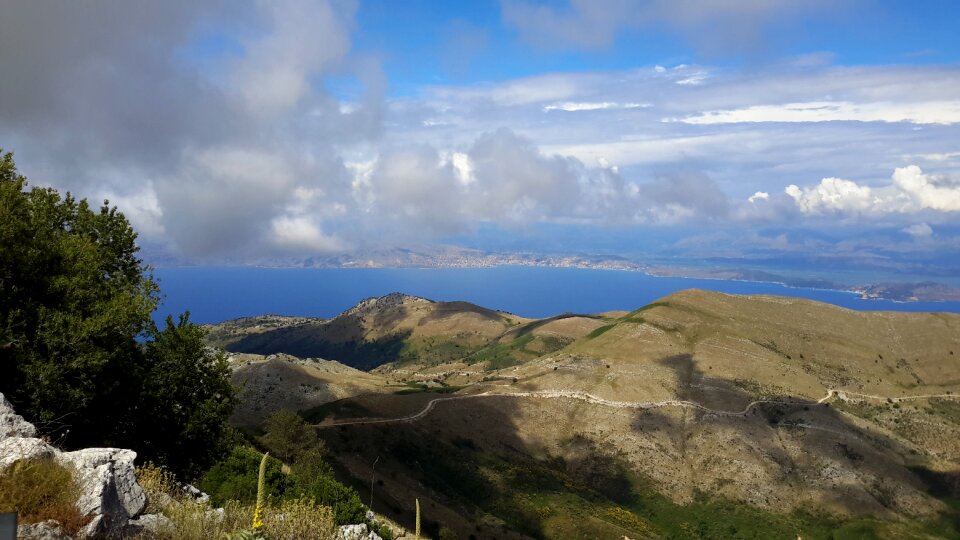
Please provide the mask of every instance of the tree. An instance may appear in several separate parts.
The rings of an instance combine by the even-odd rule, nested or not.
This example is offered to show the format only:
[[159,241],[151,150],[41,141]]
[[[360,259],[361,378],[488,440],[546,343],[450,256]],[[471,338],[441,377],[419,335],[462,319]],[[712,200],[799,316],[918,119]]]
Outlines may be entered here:
[[282,409],[268,417],[264,424],[265,435],[259,441],[281,460],[290,463],[297,462],[312,452],[322,459],[326,452],[324,443],[317,435],[313,427],[308,424],[297,414],[287,409]]
[[[150,319],[159,302],[159,288],[137,254],[136,233],[124,216],[105,201],[100,209],[50,188],[29,187],[26,178],[18,173],[11,153],[0,152],[0,368],[0,391],[45,434],[67,447],[102,445],[130,447],[163,462],[180,463],[175,456],[184,452],[181,441],[203,442],[198,432],[226,419],[234,400],[222,359],[202,348],[202,331],[182,317],[179,324],[158,330]],[[143,439],[151,426],[163,426],[165,438]],[[174,376],[160,374],[171,366],[178,368]],[[213,428],[208,437],[221,437],[223,430]],[[194,376],[187,390],[168,386],[181,385]],[[179,420],[179,432],[169,423]]]
[[134,418],[145,419],[131,429],[151,458],[193,478],[226,453],[232,445],[231,430],[225,421],[233,411],[235,392],[229,378],[230,370],[224,353],[206,348],[203,344],[203,329],[188,321],[188,314],[183,314],[176,325],[171,317],[167,317],[163,330],[152,327],[144,349],[145,371]]

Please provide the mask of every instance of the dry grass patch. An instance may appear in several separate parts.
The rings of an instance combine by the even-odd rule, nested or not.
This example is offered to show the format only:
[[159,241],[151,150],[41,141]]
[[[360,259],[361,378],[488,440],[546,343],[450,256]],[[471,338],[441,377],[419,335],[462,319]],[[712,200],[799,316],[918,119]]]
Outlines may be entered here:
[[76,508],[76,502],[79,497],[80,491],[71,469],[62,465],[51,459],[18,461],[0,473],[0,512],[17,512],[19,522],[25,524],[37,523],[47,520],[55,520],[60,523],[62,530],[68,534],[73,535],[90,520]]

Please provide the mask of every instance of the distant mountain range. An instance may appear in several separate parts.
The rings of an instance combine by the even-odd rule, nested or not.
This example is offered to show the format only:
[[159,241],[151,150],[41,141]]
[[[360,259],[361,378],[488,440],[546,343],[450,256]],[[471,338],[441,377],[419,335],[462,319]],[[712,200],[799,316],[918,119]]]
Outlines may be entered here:
[[367,300],[331,319],[261,316],[209,326],[208,342],[231,351],[237,380],[244,388],[236,422],[251,429],[278,407],[292,408],[317,425],[341,474],[372,495],[375,509],[406,523],[412,522],[408,501],[419,497],[429,527],[446,526],[464,538],[788,538],[952,538],[960,533],[960,387],[960,314],[859,312],[801,299],[767,296],[742,296],[689,289],[630,312],[561,315],[533,320],[463,302],[436,302],[399,293]]

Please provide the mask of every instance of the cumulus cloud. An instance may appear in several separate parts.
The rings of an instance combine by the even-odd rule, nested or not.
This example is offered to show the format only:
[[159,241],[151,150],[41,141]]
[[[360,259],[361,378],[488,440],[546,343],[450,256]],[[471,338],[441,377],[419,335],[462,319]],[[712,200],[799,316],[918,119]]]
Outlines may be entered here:
[[322,232],[319,226],[308,217],[304,216],[293,217],[289,216],[281,216],[272,220],[271,225],[273,234],[277,243],[281,246],[288,248],[294,253],[298,254],[306,252],[311,253],[324,253],[342,251],[345,246],[341,241]]
[[835,212],[860,214],[905,213],[932,210],[944,212],[960,211],[960,184],[945,177],[924,174],[918,166],[912,165],[894,170],[891,184],[875,188],[858,184],[854,181],[837,178],[825,178],[816,186],[804,189],[792,184],[785,188],[785,193],[793,199],[800,211],[806,214],[815,214]]
[[555,155],[545,155],[529,140],[508,129],[502,129],[480,135],[467,149],[445,155],[428,146],[400,148],[384,152],[377,161],[367,181],[362,184],[360,198],[369,202],[364,211],[373,220],[382,220],[413,228],[412,232],[436,235],[460,232],[482,222],[494,222],[507,225],[569,219],[585,219],[596,222],[603,222],[624,215],[624,210],[614,208],[623,203],[628,187],[614,172],[603,169],[589,169],[578,160]]
[[708,175],[696,170],[679,170],[662,173],[644,182],[627,180],[614,166],[604,165],[589,167],[577,158],[546,153],[529,139],[509,129],[502,128],[481,135],[460,151],[443,153],[430,146],[400,147],[384,151],[357,185],[357,199],[363,201],[359,209],[364,223],[396,239],[404,240],[442,237],[471,231],[481,222],[512,228],[543,223],[570,223],[595,226],[633,224],[673,225],[679,223],[723,220],[729,212],[728,198]]
[[[648,66],[612,72],[549,73],[498,82],[419,87],[391,98],[378,60],[351,49],[358,3],[309,0],[244,3],[171,1],[143,6],[112,0],[94,0],[83,5],[11,2],[0,18],[0,139],[34,183],[51,185],[97,200],[107,197],[127,214],[146,241],[166,243],[188,257],[250,261],[262,256],[319,253],[364,246],[367,242],[414,243],[503,224],[515,235],[541,224],[593,227],[612,225],[721,226],[743,222],[780,225],[801,214],[899,215],[892,231],[921,220],[940,228],[957,208],[958,132],[956,91],[960,78],[957,66],[838,66],[806,61],[741,70],[701,65]],[[782,2],[598,2],[574,1],[569,8],[504,0],[504,19],[527,38],[600,48],[627,25],[639,28],[657,24],[685,34],[704,27],[750,33],[736,25],[768,27],[793,8]],[[940,177],[906,166],[888,183],[864,183],[905,162],[939,169]],[[338,88],[332,78],[359,80],[359,90]],[[465,48],[482,48],[485,37],[475,31]],[[839,170],[816,186],[798,187]]]
[[933,233],[933,229],[926,223],[916,223],[902,229],[903,232],[917,239],[930,238]]
[[275,115],[289,110],[311,93],[309,77],[328,70],[344,59],[350,48],[350,34],[356,2],[316,2],[308,0],[287,0],[283,2],[262,2],[262,17],[269,22],[264,32],[243,44],[248,53],[236,61],[234,77],[250,111],[255,114]]
[[[357,2],[290,0],[244,4],[174,1],[142,6],[108,0],[96,0],[82,6],[17,1],[6,7],[0,21],[0,65],[4,65],[4,84],[0,85],[0,135],[34,182],[51,185],[95,199],[108,198],[125,212],[147,241],[162,241],[187,257],[254,257],[299,245],[304,251],[333,249],[344,244],[323,230],[323,221],[350,205],[351,179],[339,155],[347,145],[371,140],[379,134],[385,84],[376,61],[351,55],[350,39]],[[327,94],[321,82],[331,74],[356,76],[368,91],[347,104]],[[319,194],[308,201],[298,195],[306,192]]]
[[896,169],[893,175],[893,182],[898,189],[911,198],[916,207],[923,209],[930,209],[942,211],[960,211],[960,183],[944,176],[936,176],[924,174],[918,166],[913,165]]

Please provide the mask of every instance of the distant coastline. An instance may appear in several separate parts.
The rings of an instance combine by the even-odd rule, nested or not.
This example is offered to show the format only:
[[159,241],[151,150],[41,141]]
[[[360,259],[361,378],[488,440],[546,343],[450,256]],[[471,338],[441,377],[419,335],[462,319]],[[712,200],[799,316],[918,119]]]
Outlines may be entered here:
[[[338,269],[476,269],[510,267],[562,268],[638,272],[653,277],[683,278],[770,284],[792,288],[840,292],[853,294],[864,300],[888,300],[900,303],[960,301],[960,288],[932,281],[900,282],[887,280],[854,285],[842,284],[819,278],[786,276],[771,272],[746,268],[714,267],[695,268],[691,266],[644,263],[622,257],[585,254],[557,255],[527,252],[501,253],[454,247],[430,247],[417,249],[394,249],[302,258],[279,258],[232,264],[228,263],[221,266],[231,266],[265,268]],[[192,267],[201,265],[168,257],[162,257],[153,264],[159,268]]]

